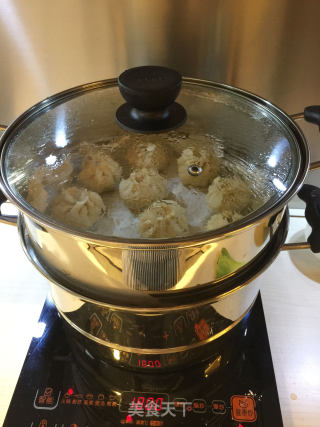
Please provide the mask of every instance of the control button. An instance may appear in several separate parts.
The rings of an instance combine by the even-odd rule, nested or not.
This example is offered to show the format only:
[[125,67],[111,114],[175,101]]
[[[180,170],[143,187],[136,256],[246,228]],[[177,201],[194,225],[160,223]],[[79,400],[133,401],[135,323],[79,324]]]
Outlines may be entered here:
[[47,420],[46,419],[42,419],[39,424],[39,427],[47,427],[48,423],[47,425]]
[[235,395],[230,398],[231,404],[231,411],[232,419],[236,421],[243,422],[254,422],[257,420],[257,416],[255,400],[252,396],[240,395]]
[[212,403],[212,412],[215,414],[224,415],[226,412],[226,404],[224,401],[220,400],[213,400]]
[[34,401],[34,408],[37,409],[41,409],[54,410],[58,405],[61,393],[59,390],[58,396],[54,391],[52,387],[45,387],[45,389],[44,390],[38,389],[35,396]]
[[182,412],[186,409],[184,409],[187,402],[185,398],[175,398],[174,401],[174,406],[175,410],[179,412]]
[[205,413],[206,411],[206,401],[202,399],[194,399],[192,403],[192,408],[193,412],[198,413]]

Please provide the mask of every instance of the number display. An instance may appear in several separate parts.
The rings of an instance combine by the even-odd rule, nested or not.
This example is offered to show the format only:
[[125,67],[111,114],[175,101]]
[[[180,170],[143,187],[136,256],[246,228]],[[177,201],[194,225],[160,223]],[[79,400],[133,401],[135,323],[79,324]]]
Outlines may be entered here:
[[163,402],[169,402],[169,397],[167,394],[157,393],[134,392],[128,391],[124,391],[121,396],[120,411],[126,412],[131,411],[144,411],[142,412],[153,411],[160,412],[163,406]]
[[154,368],[152,367],[160,368],[161,366],[161,364],[159,360],[150,360],[138,359],[138,366],[141,367],[149,367]]
[[134,396],[131,402],[130,406],[130,410],[132,410],[136,409],[137,411],[142,410],[149,411],[153,410],[154,411],[161,411],[163,400],[163,398],[159,398],[154,399],[154,397],[150,397],[138,396],[139,397]]

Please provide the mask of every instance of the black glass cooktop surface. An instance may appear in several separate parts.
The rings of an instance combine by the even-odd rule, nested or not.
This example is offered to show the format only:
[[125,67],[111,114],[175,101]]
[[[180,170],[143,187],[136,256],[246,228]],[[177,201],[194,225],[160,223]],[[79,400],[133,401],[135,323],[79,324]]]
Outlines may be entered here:
[[[43,329],[42,337],[33,338],[4,423],[4,427],[109,427],[124,425],[158,427],[190,426],[195,427],[247,427],[251,426],[282,427],[282,421],[277,391],[261,299],[259,295],[252,309],[238,325],[217,341],[217,350],[210,359],[190,367],[167,373],[154,372],[151,366],[142,372],[134,372],[108,363],[95,360],[85,351],[75,357],[71,350],[65,335],[63,323],[50,299],[46,301],[39,322],[39,329]],[[228,360],[223,360],[224,354],[228,354]],[[228,352],[223,352],[228,347]]]

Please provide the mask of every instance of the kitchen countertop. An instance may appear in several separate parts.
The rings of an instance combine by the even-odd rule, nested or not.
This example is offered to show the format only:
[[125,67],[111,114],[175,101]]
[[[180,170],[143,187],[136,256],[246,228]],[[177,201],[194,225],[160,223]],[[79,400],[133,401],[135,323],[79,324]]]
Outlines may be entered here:
[[[320,276],[320,258],[313,254],[308,249],[288,252],[282,251],[275,261],[264,274],[264,284],[261,291],[278,388],[283,419],[285,427],[318,427],[320,423]],[[49,290],[47,280],[39,274],[27,259],[20,245],[17,229],[11,226],[0,224],[1,243],[0,248],[1,281],[0,290],[0,334],[1,338],[0,389],[0,425],[2,425],[12,395],[45,298]],[[304,240],[305,221],[301,217],[292,219],[290,226],[290,241]]]

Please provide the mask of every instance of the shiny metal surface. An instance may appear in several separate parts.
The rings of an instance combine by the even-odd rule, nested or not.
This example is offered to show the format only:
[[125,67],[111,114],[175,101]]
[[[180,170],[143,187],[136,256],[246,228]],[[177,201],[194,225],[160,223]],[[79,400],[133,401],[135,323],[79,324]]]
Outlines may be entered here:
[[192,176],[197,176],[201,175],[202,171],[202,168],[200,166],[196,165],[192,165],[188,167],[188,173]]
[[109,360],[116,364],[136,369],[140,369],[149,366],[159,369],[175,368],[181,365],[200,360],[214,354],[216,340],[227,333],[243,319],[253,305],[263,280],[263,272],[279,252],[287,234],[288,216],[286,214],[271,244],[263,256],[256,260],[255,265],[250,268],[244,277],[239,274],[235,284],[230,291],[223,291],[213,300],[209,300],[198,303],[192,298],[188,306],[178,306],[163,310],[160,306],[153,309],[139,307],[139,310],[127,307],[115,307],[106,303],[102,303],[88,299],[64,289],[61,285],[52,283],[51,288],[53,299],[65,323],[71,342],[75,343],[76,347],[80,340],[90,356],[104,361]]
[[[146,0],[129,1],[97,0],[93,9],[83,0],[67,2],[59,0],[52,4],[45,4],[39,0],[34,0],[27,3],[20,0],[4,0],[2,4],[0,34],[1,57],[5,58],[0,69],[3,94],[0,113],[3,122],[10,121],[32,104],[52,93],[74,85],[117,75],[124,69],[144,63],[169,65],[178,69],[186,75],[224,82],[256,92],[285,108],[295,112],[319,99],[318,76],[320,72],[318,17],[320,13],[319,1],[281,0],[272,5],[268,0],[255,1],[213,0],[184,0],[153,2]],[[186,55],[186,46],[193,56]]]
[[[111,242],[94,241],[75,236],[47,227],[41,226],[23,214],[20,223],[21,232],[27,242],[29,255],[31,253],[35,263],[43,266],[59,282],[63,282],[64,286],[75,292],[95,298],[101,301],[115,299],[128,300],[128,304],[132,303],[134,297],[139,298],[143,295],[148,296],[150,292],[155,295],[159,292],[176,292],[197,287],[201,285],[218,283],[222,280],[216,278],[217,261],[222,249],[227,249],[234,258],[240,263],[248,264],[266,246],[274,232],[269,226],[270,216],[236,233],[198,242],[190,241],[184,244],[168,245],[158,247],[154,246],[144,250],[142,246]],[[279,220],[276,224],[276,230],[284,211],[279,212]],[[236,268],[241,269],[241,264]],[[169,270],[164,274],[165,269]]]
[[[29,117],[33,117],[59,100],[68,98],[80,93],[93,91],[99,88],[115,85],[115,79],[83,85],[63,92],[41,102],[24,113],[16,119],[4,134],[1,159],[2,187],[5,194],[24,214],[23,220],[33,252],[39,263],[59,277],[67,277],[66,286],[81,293],[92,292],[100,298],[105,298],[105,292],[123,295],[129,290],[140,292],[152,292],[175,291],[216,282],[247,265],[267,244],[280,223],[286,204],[298,190],[304,181],[309,165],[309,152],[307,142],[297,126],[287,115],[269,102],[253,94],[224,85],[192,79],[185,79],[186,84],[191,83],[193,87],[216,88],[228,92],[230,97],[240,96],[253,102],[254,109],[263,108],[266,114],[274,115],[281,122],[292,140],[290,147],[293,153],[297,152],[297,162],[290,172],[291,179],[282,195],[270,200],[259,210],[240,220],[237,228],[226,227],[219,233],[209,232],[182,238],[153,240],[139,239],[112,238],[72,230],[62,224],[56,223],[32,208],[10,185],[6,168],[6,155],[10,149],[12,141],[10,138]],[[217,260],[225,248],[238,263],[232,271],[226,271],[223,276],[217,274]],[[259,157],[260,149],[254,148],[253,159]]]
[[310,171],[320,169],[320,161],[314,161],[316,162],[312,162],[310,165]]
[[[318,103],[320,98],[319,76],[320,72],[320,33],[318,29],[320,10],[320,1],[281,0],[272,3],[267,0],[242,0],[238,2],[231,0],[183,0],[152,2],[145,0],[121,0],[97,0],[94,7],[90,7],[84,0],[67,2],[60,0],[48,5],[39,0],[24,2],[20,0],[3,0],[1,9],[0,42],[1,65],[0,70],[0,122],[8,124],[30,106],[51,94],[75,85],[119,75],[125,69],[143,64],[158,64],[178,69],[182,74],[230,84],[256,93],[270,100],[289,113],[302,110],[305,106]],[[310,143],[312,160],[320,158],[319,132],[315,127],[302,123],[302,129]],[[319,173],[308,176],[307,181],[316,185],[319,181]],[[302,205],[295,197],[293,204]],[[186,54],[186,46],[192,56]]]
[[[261,207],[238,221],[238,229],[245,227],[269,214],[277,212],[289,201],[303,183],[309,167],[309,146],[301,130],[286,113],[268,101],[252,93],[227,85],[185,77],[183,81],[183,89],[180,96],[185,92],[184,101],[195,104],[197,99],[202,99],[199,106],[200,114],[205,122],[203,126],[206,132],[211,132],[212,123],[224,133],[223,145],[238,160],[244,161],[246,168],[253,166],[257,163],[262,169],[258,171],[265,178],[267,173],[273,174],[267,177],[272,181],[272,192]],[[81,123],[86,121],[89,113],[94,117],[101,108],[105,108],[109,119],[118,132],[118,127],[114,123],[114,114],[113,97],[119,102],[119,94],[117,90],[116,79],[109,79],[78,86],[61,92],[41,101],[20,115],[8,128],[2,138],[1,151],[1,167],[0,184],[5,195],[24,213],[33,218],[43,226],[53,227],[70,234],[102,240],[109,240],[108,236],[78,231],[56,221],[35,209],[26,201],[18,185],[24,186],[30,177],[26,171],[26,162],[33,161],[34,156],[43,146],[56,149],[58,154],[61,142],[56,143],[56,125],[60,126],[60,114],[66,112],[55,109],[58,104],[69,110],[71,121],[63,119],[62,128],[65,133],[66,127],[70,126],[73,139],[82,138],[94,141],[111,133],[108,127],[100,129],[101,120],[105,125],[106,119],[104,111],[97,124],[79,128],[74,122],[75,116]],[[110,241],[149,244],[155,244],[153,239],[131,239],[111,236]],[[159,244],[175,242],[190,241],[188,236],[174,239],[158,239]],[[195,239],[203,240],[211,237],[212,231],[191,235]],[[99,90],[109,89],[108,96],[102,104],[99,96]],[[212,104],[223,105],[221,117],[216,110],[212,117]],[[272,153],[278,144],[280,151],[287,152],[288,159]],[[236,129],[236,135],[226,133],[230,127]],[[256,124],[266,121],[266,125],[256,129]],[[15,162],[18,157],[23,166],[19,168]],[[191,124],[191,129],[196,128],[199,123]],[[230,167],[238,167],[238,163],[231,163]],[[200,121],[200,117],[195,115],[193,120]],[[235,104],[235,110],[230,110],[229,106]],[[89,97],[88,105],[82,106]],[[267,186],[264,191],[269,194]],[[219,122],[213,122],[217,117]],[[92,140],[92,130],[95,136]]]
[[[51,4],[36,0],[25,2],[21,0],[3,0],[0,17],[0,54],[2,59],[0,69],[0,122],[8,124],[31,105],[56,92],[83,83],[112,77],[118,75],[127,68],[144,64],[157,64],[175,68],[185,75],[226,83],[254,92],[273,102],[289,113],[303,110],[306,106],[319,103],[320,95],[319,77],[320,73],[320,33],[318,29],[320,10],[320,1],[280,0],[273,2],[266,0],[223,0],[183,0],[151,2],[147,0],[96,0],[93,8],[85,0],[67,2],[58,0]],[[311,161],[320,158],[319,132],[313,125],[302,123],[301,127],[311,145]],[[307,177],[307,182],[318,185],[320,178],[319,172]],[[292,207],[302,207],[302,202],[295,198],[290,203]]]
[[17,217],[15,216],[9,217],[11,216],[6,215],[2,215],[0,209],[0,222],[5,224],[10,225],[16,226],[17,224]]
[[190,289],[166,293],[142,292],[134,292],[131,288],[126,291],[118,289],[114,292],[106,287],[101,294],[92,292],[92,288],[84,289],[80,289],[75,283],[75,287],[66,275],[62,275],[43,264],[41,262],[35,253],[24,224],[22,215],[19,216],[18,224],[22,246],[28,258],[38,270],[42,274],[52,283],[60,287],[69,294],[73,301],[82,300],[94,305],[96,304],[118,310],[126,312],[134,311],[140,313],[166,313],[179,309],[187,310],[197,305],[202,305],[210,303],[215,303],[234,292],[239,290],[248,282],[259,275],[279,252],[285,241],[288,225],[288,211],[286,211],[277,230],[268,244],[259,254],[256,259],[225,279],[218,282],[213,287],[211,282],[205,286],[198,286],[194,290]]
[[[65,321],[83,335],[101,345],[122,351],[149,354],[161,354],[176,353],[203,346],[213,341],[229,331],[244,317],[254,302],[259,290],[258,280],[250,286],[246,286],[226,297],[226,301],[221,300],[216,303],[195,306],[188,310],[177,310],[164,313],[146,312],[142,314],[132,311],[111,310],[105,305],[88,303],[80,298],[76,299],[60,287],[52,285],[51,289],[53,299],[58,310]],[[207,331],[204,338],[199,336],[196,342],[187,335],[182,333],[178,340],[174,340],[173,347],[168,342],[168,338],[163,340],[163,334],[159,335],[159,331],[172,331],[174,324],[180,319],[182,323],[187,323],[189,318],[192,318],[190,330],[194,330],[203,313],[206,313],[206,324],[216,324],[216,327]],[[110,338],[112,329],[120,329],[115,342]],[[111,327],[103,330],[102,325],[105,318]],[[130,335],[124,332],[131,330]],[[102,327],[97,329],[97,323]],[[115,318],[114,323],[111,318]]]
[[[50,5],[37,0],[28,3],[17,0],[4,0],[0,18],[0,52],[3,59],[0,68],[1,85],[0,110],[1,123],[9,123],[29,106],[55,92],[79,84],[117,75],[126,68],[143,64],[160,64],[178,69],[182,74],[219,81],[247,89],[267,98],[288,112],[301,111],[305,106],[318,103],[320,96],[319,78],[320,67],[318,19],[320,11],[320,3],[316,0],[305,2],[297,0],[281,0],[272,4],[267,0],[219,1],[177,0],[173,3],[168,0],[155,3],[146,0],[96,1],[94,9],[85,2],[67,3],[60,0]],[[312,157],[320,158],[319,133],[315,127],[302,123],[302,127],[311,145]],[[192,58],[185,54],[187,46],[193,53]],[[69,259],[67,247],[64,257]],[[315,173],[313,181],[318,179]]]
[[[318,103],[320,96],[318,77],[320,73],[320,57],[318,50],[320,39],[318,28],[320,5],[318,1],[280,0],[276,2],[247,0],[236,1],[232,0],[183,0],[152,2],[145,0],[106,0],[96,0],[93,8],[85,0],[67,2],[60,0],[50,4],[37,0],[26,2],[19,0],[3,0],[1,9],[0,42],[1,65],[0,70],[1,85],[0,110],[1,122],[8,123],[34,103],[57,91],[82,83],[111,77],[130,67],[146,64],[158,64],[176,68],[185,75],[222,82],[247,89],[267,98],[289,112],[300,111],[307,105]],[[318,141],[313,137],[314,150]],[[186,48],[192,55],[186,55]]]
[[304,112],[300,112],[302,113],[295,113],[290,115],[290,117],[294,120],[299,120],[304,119]]
[[283,245],[282,250],[295,250],[306,249],[310,249],[310,243],[306,242],[298,242],[296,243],[288,243]]
[[[318,160],[317,160],[310,163],[309,171],[311,171],[315,170],[320,169],[320,161]],[[290,117],[294,120],[300,120],[304,119],[304,112],[299,113],[291,114]]]
[[134,298],[133,292],[121,301],[122,306],[116,306],[111,303],[99,301],[69,290],[63,279],[59,282],[38,262],[29,246],[21,223],[22,215],[20,215],[20,229],[23,248],[31,261],[51,282],[52,297],[65,323],[66,330],[76,352],[84,348],[88,356],[103,361],[111,361],[122,366],[139,369],[149,366],[160,369],[176,368],[182,365],[205,359],[214,353],[217,339],[228,332],[243,319],[255,300],[263,279],[263,272],[278,254],[287,236],[288,224],[288,213],[286,213],[272,240],[253,263],[242,273],[237,274],[220,286],[211,287],[210,294],[197,296],[195,292],[183,299],[180,294],[175,305],[165,306],[159,297],[154,299],[155,307],[144,306],[147,299],[141,300],[137,307],[132,307],[129,298]]

